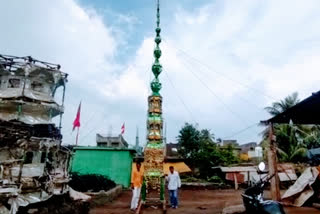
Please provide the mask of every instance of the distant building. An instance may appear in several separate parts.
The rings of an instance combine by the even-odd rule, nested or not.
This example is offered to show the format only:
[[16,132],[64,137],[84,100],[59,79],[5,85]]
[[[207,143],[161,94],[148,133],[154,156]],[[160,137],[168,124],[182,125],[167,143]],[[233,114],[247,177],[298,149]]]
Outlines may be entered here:
[[258,146],[259,145],[255,142],[251,142],[246,144],[240,145],[241,149],[241,159],[246,160],[246,161],[249,160],[258,159],[262,158],[262,147]]
[[108,137],[103,136],[100,134],[96,134],[96,142],[98,147],[118,148],[128,148],[128,144],[126,140],[124,139],[122,135],[116,136],[117,137],[106,136]]
[[253,157],[260,158],[264,157],[263,156],[263,151],[262,147],[258,146],[256,147],[255,148],[255,153]]
[[248,153],[250,151],[254,151],[256,146],[257,146],[257,143],[255,142],[252,142],[248,143],[240,145],[241,151],[241,153]]
[[179,154],[180,144],[179,144],[170,143],[166,144],[166,158],[169,159],[181,159],[180,155]]
[[231,145],[237,147],[238,145],[237,140],[223,140],[222,143],[223,146],[227,146]]

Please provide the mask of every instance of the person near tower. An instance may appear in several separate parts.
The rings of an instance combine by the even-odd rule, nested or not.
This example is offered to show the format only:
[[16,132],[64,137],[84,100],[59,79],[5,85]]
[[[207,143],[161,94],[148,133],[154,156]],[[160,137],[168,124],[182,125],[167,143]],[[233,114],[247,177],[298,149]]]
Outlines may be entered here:
[[176,171],[175,171],[173,166],[171,166],[170,165],[169,170],[170,171],[167,177],[168,184],[168,188],[170,197],[170,203],[172,208],[178,208],[178,188],[182,187],[181,186],[181,181],[179,175],[180,174]]
[[140,196],[141,188],[143,181],[143,171],[141,168],[141,163],[139,162],[136,163],[136,168],[132,170],[131,181],[132,196],[131,205],[131,210],[134,211],[135,211],[138,205],[139,200]]

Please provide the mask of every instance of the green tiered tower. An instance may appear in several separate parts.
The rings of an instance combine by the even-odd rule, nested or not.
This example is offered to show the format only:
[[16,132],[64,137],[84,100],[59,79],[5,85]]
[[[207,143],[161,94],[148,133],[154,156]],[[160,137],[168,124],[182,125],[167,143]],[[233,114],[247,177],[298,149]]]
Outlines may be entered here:
[[163,173],[164,153],[165,146],[163,140],[162,129],[163,131],[162,106],[162,98],[160,94],[161,84],[159,80],[159,76],[162,70],[162,66],[159,61],[159,59],[161,56],[161,51],[159,45],[161,42],[160,31],[161,33],[160,22],[160,15],[159,0],[157,0],[157,26],[155,30],[156,34],[155,40],[156,46],[154,50],[154,56],[155,60],[152,66],[152,70],[154,77],[150,85],[152,90],[152,94],[148,98],[147,138],[147,144],[144,153],[144,183],[142,189],[142,202],[148,202],[148,199],[155,198],[159,197],[160,201],[164,202],[164,185],[165,185]]

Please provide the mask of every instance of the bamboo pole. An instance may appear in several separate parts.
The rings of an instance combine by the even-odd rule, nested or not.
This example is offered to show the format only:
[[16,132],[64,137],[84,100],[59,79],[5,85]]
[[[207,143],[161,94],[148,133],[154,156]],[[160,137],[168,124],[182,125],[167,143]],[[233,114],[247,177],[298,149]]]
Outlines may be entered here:
[[78,145],[78,141],[79,131],[79,127],[77,127],[77,131],[76,140],[76,147]]

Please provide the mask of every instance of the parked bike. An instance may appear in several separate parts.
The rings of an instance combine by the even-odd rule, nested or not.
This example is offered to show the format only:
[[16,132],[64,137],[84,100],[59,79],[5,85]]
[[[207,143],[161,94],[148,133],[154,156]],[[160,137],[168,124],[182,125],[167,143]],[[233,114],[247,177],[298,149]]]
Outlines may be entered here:
[[[244,205],[246,209],[246,213],[249,214],[285,214],[283,207],[279,202],[270,200],[264,200],[263,197],[263,193],[265,184],[269,182],[269,181],[274,175],[271,176],[267,175],[267,176],[262,179],[262,178],[255,184],[251,187],[247,188],[242,195]],[[265,167],[265,163],[261,162],[258,167],[260,171],[264,171]]]

